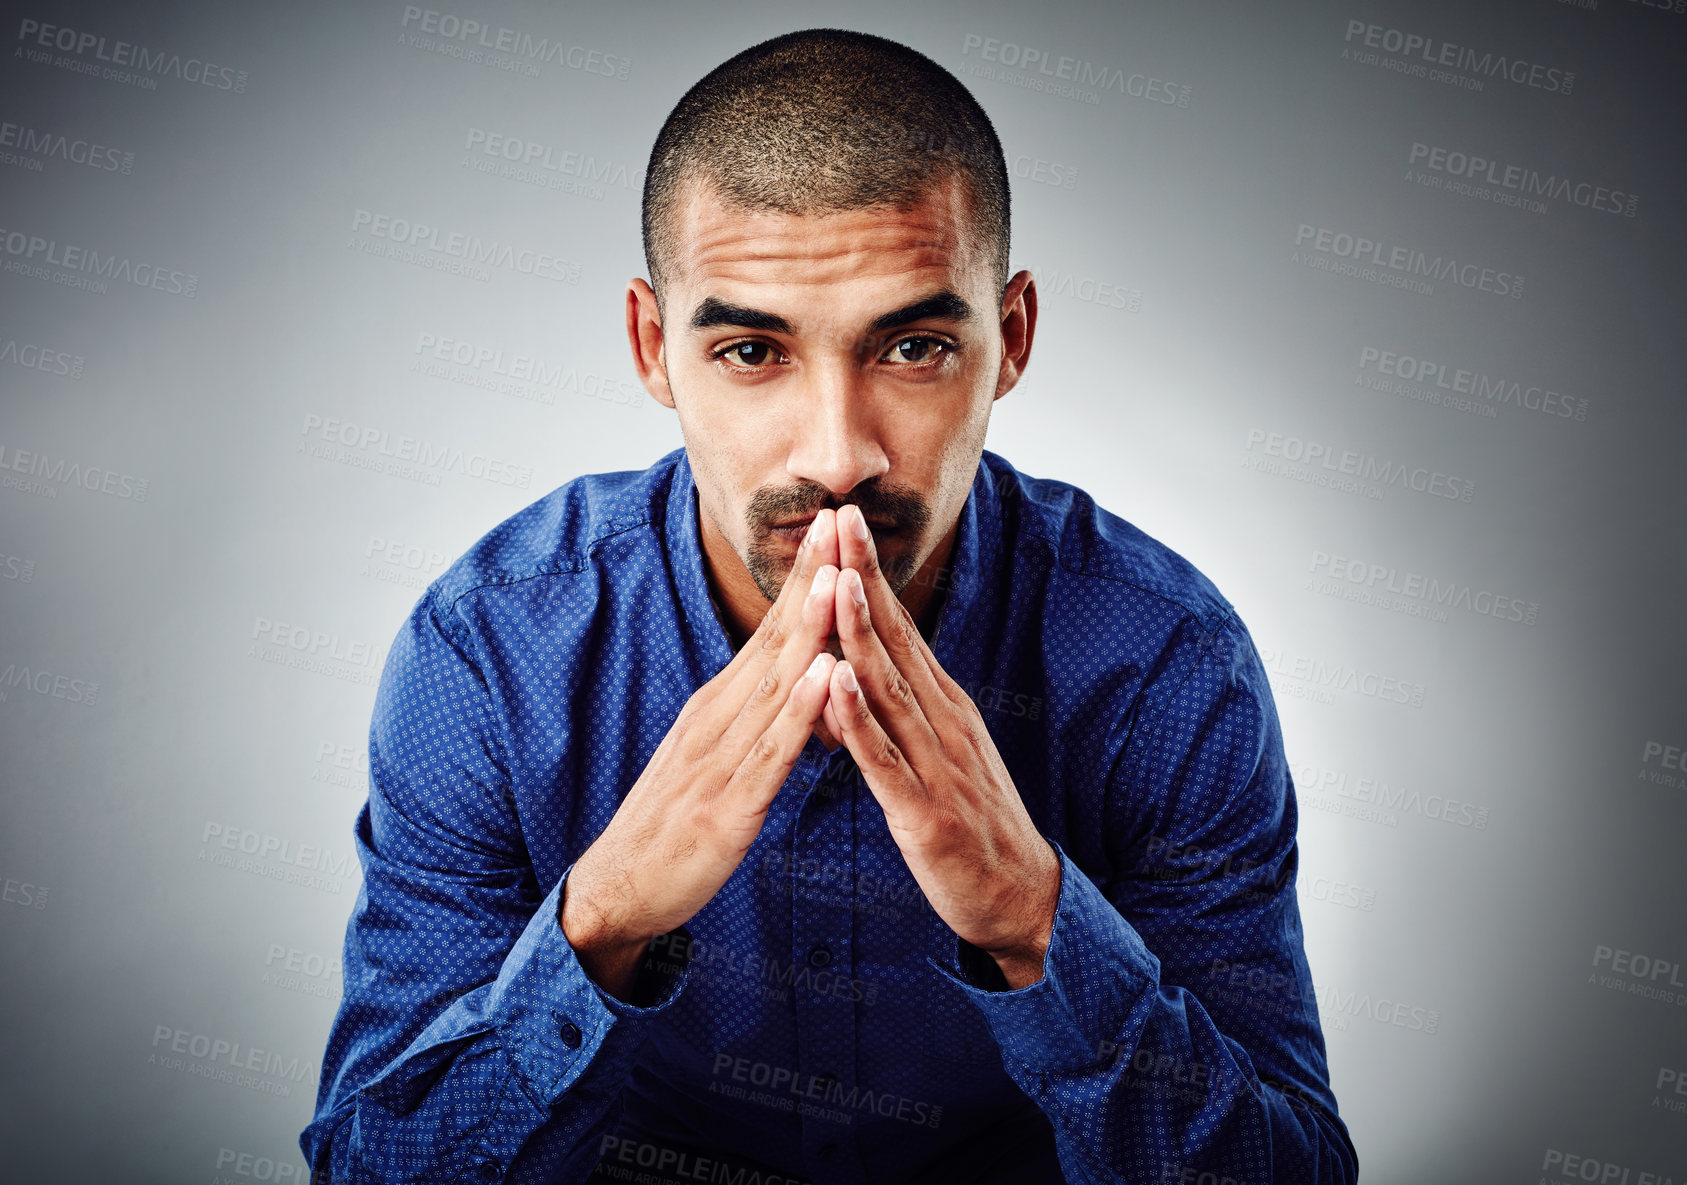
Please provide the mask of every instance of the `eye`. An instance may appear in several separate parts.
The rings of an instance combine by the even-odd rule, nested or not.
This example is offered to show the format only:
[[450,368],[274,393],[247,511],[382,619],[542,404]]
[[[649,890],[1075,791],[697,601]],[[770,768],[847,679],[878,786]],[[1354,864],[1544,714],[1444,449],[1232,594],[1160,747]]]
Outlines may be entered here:
[[756,369],[764,367],[777,356],[775,349],[766,342],[752,340],[734,343],[716,351],[713,356],[717,359],[725,361],[730,368],[745,369]]
[[901,339],[892,345],[885,356],[886,360],[898,365],[916,365],[935,361],[943,352],[952,349],[947,342],[931,337],[914,336]]

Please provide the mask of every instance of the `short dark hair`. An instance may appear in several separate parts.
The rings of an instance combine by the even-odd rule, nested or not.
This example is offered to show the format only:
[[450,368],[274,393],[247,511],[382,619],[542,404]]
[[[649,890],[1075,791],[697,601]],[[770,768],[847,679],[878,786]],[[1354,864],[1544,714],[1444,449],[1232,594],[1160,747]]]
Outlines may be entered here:
[[695,178],[711,184],[728,200],[749,208],[804,215],[886,206],[906,209],[940,181],[959,177],[969,199],[974,227],[993,260],[998,292],[1006,286],[1010,235],[1009,181],[1002,147],[990,120],[965,86],[937,62],[897,42],[861,32],[824,28],[787,33],[750,47],[715,68],[687,91],[667,117],[652,148],[643,188],[642,227],[646,262],[659,302],[673,251],[671,209],[684,186]]

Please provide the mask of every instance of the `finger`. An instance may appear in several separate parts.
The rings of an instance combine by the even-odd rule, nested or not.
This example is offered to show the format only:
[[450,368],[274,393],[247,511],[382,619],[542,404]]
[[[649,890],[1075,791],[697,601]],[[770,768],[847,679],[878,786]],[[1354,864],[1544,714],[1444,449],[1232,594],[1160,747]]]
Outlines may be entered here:
[[812,732],[814,723],[828,703],[831,673],[836,661],[829,653],[822,651],[815,655],[805,671],[797,680],[775,717],[743,754],[727,783],[724,793],[731,794],[742,807],[754,811],[764,811],[788,776]]
[[[922,705],[930,702],[923,696],[926,687],[913,660],[917,655],[931,675],[933,686],[954,705],[972,705],[971,698],[943,667],[917,626],[907,608],[896,594],[878,561],[877,544],[858,507],[852,507],[852,522],[839,521],[840,553],[839,568],[854,567],[843,556],[862,560],[856,570],[863,573],[869,603],[879,615],[877,631],[895,660],[922,695]],[[899,626],[894,632],[887,627],[886,609]],[[852,549],[857,543],[863,549],[859,554]]]
[[874,626],[859,573],[850,568],[841,573],[835,598],[835,613],[841,648],[855,678],[859,679],[876,716],[887,733],[918,763],[938,745],[936,735],[915,688],[885,649]]
[[831,670],[828,707],[839,724],[837,733],[850,752],[869,787],[887,813],[899,802],[924,802],[927,795],[904,751],[880,725],[873,713],[851,662],[845,660],[836,663]]
[[[785,704],[796,684],[825,645],[833,626],[836,568],[828,564],[817,569],[808,596],[801,604],[801,617],[789,639],[771,661],[760,667],[760,677],[746,689],[738,711],[716,742],[725,760],[736,763],[766,729]],[[746,679],[755,672],[758,667],[746,667]]]
[[826,565],[837,567],[837,519],[835,510],[821,509],[813,519],[778,595],[749,641],[735,657],[734,663],[741,659],[740,671],[770,663],[789,639],[801,615],[815,575]]
[[[782,652],[812,590],[813,578],[820,568],[836,562],[836,514],[824,509],[815,517],[776,600],[750,638],[708,685],[713,692],[700,707],[696,726],[706,745],[716,742],[738,714],[750,694]],[[813,655],[802,656],[804,664]]]
[[859,573],[880,642],[897,667],[910,682],[924,704],[930,693],[946,694],[935,675],[936,662],[908,611],[892,588],[879,563],[875,541],[859,507],[849,503],[837,512],[837,529],[840,569],[853,569]]

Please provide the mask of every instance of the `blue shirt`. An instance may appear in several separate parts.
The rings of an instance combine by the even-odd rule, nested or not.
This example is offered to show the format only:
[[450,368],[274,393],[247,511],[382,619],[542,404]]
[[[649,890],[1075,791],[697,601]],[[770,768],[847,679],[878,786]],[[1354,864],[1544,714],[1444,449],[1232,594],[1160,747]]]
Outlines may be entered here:
[[556,919],[570,866],[605,826],[687,700],[733,657],[705,578],[693,473],[682,449],[642,471],[582,475],[496,526],[428,588],[396,637],[378,687],[370,733],[370,791],[354,827],[363,880],[343,944],[344,994],[329,1035],[314,1117],[300,1145],[322,1181],[561,1182],[594,1179],[782,1185],[786,1182],[1352,1182],[1357,1160],[1332,1093],[1295,895],[1296,806],[1267,675],[1235,610],[1191,564],[1064,482],[1029,478],[986,450],[962,512],[931,646],[940,663],[973,697],[1030,814],[1059,857],[1062,881],[1041,980],[1011,991],[992,961],[951,932],[921,895],[848,753],[810,738],[741,867],[691,921],[653,944],[629,1003],[604,993],[582,970]]

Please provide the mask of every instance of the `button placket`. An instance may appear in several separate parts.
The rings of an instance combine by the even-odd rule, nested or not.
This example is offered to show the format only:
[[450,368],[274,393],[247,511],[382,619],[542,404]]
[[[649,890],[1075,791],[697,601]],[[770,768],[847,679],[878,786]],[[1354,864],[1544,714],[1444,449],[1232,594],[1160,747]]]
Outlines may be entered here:
[[856,782],[847,750],[838,750],[816,764],[796,826],[793,841],[794,868],[819,869],[818,875],[792,881],[792,979],[798,1035],[800,1089],[799,1102],[804,1144],[813,1163],[825,1165],[825,1182],[864,1181],[858,1152],[845,1127],[821,1116],[837,1107],[827,1101],[840,1087],[847,1091],[856,1071],[856,1008],[851,993],[826,990],[853,974],[854,831]]

